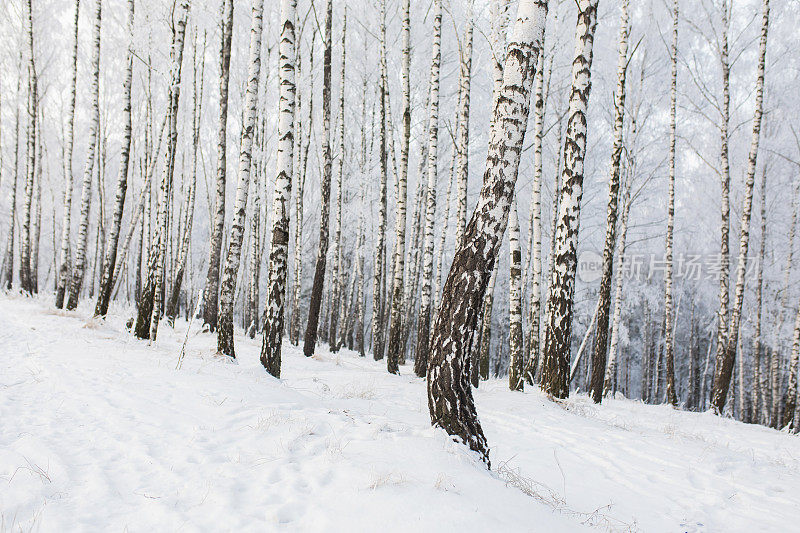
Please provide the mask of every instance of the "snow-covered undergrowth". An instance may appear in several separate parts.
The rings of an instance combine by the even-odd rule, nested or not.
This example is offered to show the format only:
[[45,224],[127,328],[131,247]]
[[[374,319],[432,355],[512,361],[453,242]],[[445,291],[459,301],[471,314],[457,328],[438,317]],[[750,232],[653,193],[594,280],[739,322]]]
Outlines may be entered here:
[[88,301],[75,313],[54,312],[50,301],[0,295],[0,530],[27,531],[545,531],[787,531],[800,529],[800,438],[757,426],[625,400],[613,400],[596,407],[582,394],[560,404],[549,401],[538,392],[512,393],[501,379],[483,383],[475,393],[481,420],[492,449],[493,472],[487,471],[470,452],[430,427],[424,383],[405,365],[399,377],[386,374],[385,365],[345,350],[334,356],[323,347],[309,360],[297,348],[285,346],[281,381],[266,375],[258,360],[260,340],[236,336],[238,362],[231,364],[214,356],[216,338],[192,328],[182,369],[175,369],[187,323],[180,321],[174,330],[163,324],[155,345],[135,340],[125,329],[126,313],[112,315],[107,322],[90,321]]

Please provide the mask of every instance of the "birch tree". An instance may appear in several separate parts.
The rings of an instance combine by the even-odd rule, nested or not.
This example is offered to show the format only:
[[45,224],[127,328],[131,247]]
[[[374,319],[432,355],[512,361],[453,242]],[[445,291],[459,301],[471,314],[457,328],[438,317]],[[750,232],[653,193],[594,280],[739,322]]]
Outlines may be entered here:
[[715,379],[712,397],[712,405],[716,413],[721,413],[725,405],[738,344],[739,330],[743,304],[749,242],[749,235],[754,183],[759,145],[762,115],[766,52],[769,21],[769,0],[762,0],[762,20],[755,91],[755,107],[751,141],[745,185],[745,193],[740,229],[739,257],[737,267],[737,278],[734,305],[726,338],[726,345],[723,358],[715,373]]
[[3,262],[4,270],[2,273],[2,284],[7,290],[11,290],[13,285],[14,261],[14,245],[16,213],[16,201],[19,171],[19,153],[20,131],[20,100],[22,75],[21,68],[21,56],[22,52],[20,50],[20,63],[18,66],[18,76],[16,93],[17,101],[15,112],[14,158],[12,174],[12,180],[11,191],[9,200],[10,204],[8,234]]
[[73,189],[73,172],[72,161],[74,141],[74,124],[76,101],[78,39],[80,0],[75,0],[74,31],[74,42],[70,61],[71,71],[71,79],[65,138],[64,137],[63,168],[65,188],[64,192],[59,269],[57,275],[56,300],[55,304],[58,309],[63,308],[66,289],[69,282],[69,277],[71,262],[70,254],[71,216]]
[[619,332],[623,290],[624,273],[623,269],[625,260],[626,244],[630,203],[629,189],[626,187],[626,193],[622,205],[620,220],[620,237],[617,245],[618,249],[619,267],[616,273],[613,315],[611,326],[611,334],[608,359],[605,370],[603,390],[603,396],[607,396],[613,392],[617,366],[617,357],[619,342]]
[[203,299],[203,317],[204,323],[212,332],[217,328],[220,266],[225,214],[227,163],[227,127],[231,48],[234,5],[233,0],[222,0],[221,7],[221,27],[219,97],[219,118],[217,144],[217,160],[215,190],[215,208],[210,240],[208,268]]
[[[398,175],[395,229],[395,246],[393,262],[393,273],[391,289],[391,304],[387,360],[399,360],[404,355],[405,347],[403,340],[403,311],[407,303],[405,283],[411,283],[404,279],[405,269],[407,210],[408,164],[411,122],[410,81],[410,0],[404,0],[403,9],[404,20],[402,58],[402,82],[403,112],[402,116],[403,136],[401,147],[401,163]],[[385,47],[385,1],[382,0],[381,30],[382,46]],[[381,65],[382,73],[385,68],[385,54],[382,47]]]
[[86,263],[86,253],[89,224],[89,219],[92,196],[92,181],[99,131],[99,93],[101,28],[102,10],[102,0],[96,0],[94,14],[93,43],[91,69],[92,74],[91,83],[91,95],[92,99],[91,118],[85,163],[81,201],[80,220],[74,266],[70,282],[67,309],[74,310],[77,306],[84,278]]
[[798,305],[794,329],[789,372],[787,393],[783,419],[781,425],[782,429],[787,427],[797,433],[797,428],[795,424],[795,411],[797,407],[798,381],[798,367],[800,363],[800,305]]
[[31,276],[31,231],[32,207],[34,191],[34,183],[36,167],[36,150],[38,102],[38,82],[35,62],[34,33],[32,9],[32,0],[25,1],[27,23],[28,65],[28,98],[27,107],[28,119],[26,151],[26,176],[23,200],[22,222],[20,230],[20,285],[23,292],[29,294],[33,294],[33,284]]
[[577,261],[576,252],[579,228],[581,201],[583,192],[584,162],[586,148],[587,126],[586,116],[591,86],[591,71],[598,0],[578,0],[579,10],[575,36],[575,50],[572,68],[572,88],[570,94],[567,128],[564,147],[564,166],[562,172],[558,212],[558,224],[555,230],[555,247],[553,251],[555,266],[551,273],[548,303],[547,324],[543,357],[542,385],[546,393],[558,398],[568,397],[569,349],[572,326],[573,301]]
[[766,193],[767,173],[765,168],[762,176],[760,206],[760,240],[756,284],[756,307],[753,340],[752,396],[751,421],[757,423],[761,420],[761,416],[769,413],[766,402],[766,388],[762,378],[769,372],[762,373],[762,331],[763,287],[764,283],[763,269],[765,257],[767,228],[766,203]]
[[285,307],[289,237],[289,217],[293,168],[295,98],[295,32],[296,0],[281,0],[280,13],[279,70],[279,102],[278,125],[277,166],[273,203],[273,222],[269,263],[269,274],[267,290],[267,302],[264,314],[264,332],[260,358],[262,364],[271,375],[279,378],[281,370],[281,353]]
[[[428,152],[427,185],[423,255],[423,269],[419,319],[417,333],[417,344],[415,354],[415,369],[419,369],[417,375],[424,376],[422,369],[427,367],[429,348],[432,299],[431,295],[432,287],[434,240],[434,226],[436,203],[436,192],[438,152],[438,121],[441,50],[441,31],[442,9],[441,0],[434,0],[433,9],[433,32],[428,130]],[[398,373],[398,369],[390,361],[389,372]]]
[[[456,220],[456,241],[459,245],[465,229],[467,213],[467,194],[469,169],[468,165],[469,157],[469,121],[473,40],[474,21],[473,16],[473,0],[469,0],[467,5],[468,17],[464,38],[464,44],[461,48],[459,83],[459,109],[457,153],[458,159],[457,180],[458,184],[457,191],[458,204]],[[493,2],[494,6],[500,2]]]
[[522,0],[519,4],[515,26],[510,38],[499,97],[495,99],[490,131],[486,170],[477,206],[465,230],[464,238],[458,247],[443,290],[442,301],[432,332],[427,387],[429,408],[433,425],[444,429],[480,454],[489,466],[489,449],[475,410],[467,369],[478,319],[478,309],[483,299],[499,250],[500,241],[505,231],[527,124],[530,94],[537,61],[541,48],[548,3],[543,0]]
[[319,319],[322,302],[328,248],[329,242],[330,194],[332,171],[331,138],[331,110],[332,38],[332,0],[327,0],[324,43],[325,47],[323,55],[323,90],[322,113],[323,117],[322,154],[323,165],[320,188],[320,227],[315,271],[309,307],[309,312],[306,332],[304,338],[304,353],[308,358],[314,354],[318,332]]
[[134,45],[134,0],[128,0],[128,47],[126,57],[126,72],[123,84],[123,135],[115,200],[111,229],[103,262],[102,273],[94,315],[103,317],[107,314],[113,286],[113,278],[117,257],[117,251],[127,190],[128,172],[130,157],[132,130],[132,110],[131,97],[133,73]]
[[134,334],[139,338],[155,341],[161,316],[163,310],[167,244],[174,171],[174,165],[178,134],[177,120],[180,92],[181,69],[185,38],[185,32],[190,6],[188,0],[183,0],[180,5],[176,20],[171,21],[173,38],[170,53],[170,69],[169,73],[167,137],[161,181],[156,209],[155,228],[151,239],[147,267],[147,279],[137,312],[137,317]]
[[337,197],[334,224],[332,279],[332,288],[330,304],[332,310],[328,341],[332,353],[338,352],[337,331],[340,314],[340,303],[342,288],[341,272],[342,268],[342,221],[343,179],[345,160],[345,116],[346,56],[346,38],[347,10],[345,6],[342,29],[342,48],[339,105],[339,119],[340,123],[339,142],[339,167],[336,181]]
[[[383,358],[384,346],[382,312],[382,282],[385,275],[384,271],[386,248],[385,240],[387,217],[387,185],[388,175],[387,130],[388,81],[386,62],[386,11],[385,0],[381,0],[380,7],[380,80],[379,84],[380,130],[379,151],[380,173],[378,217],[379,217],[375,246],[373,280],[372,337],[372,348],[374,360],[379,360]],[[404,40],[405,38],[406,24],[410,24],[409,13],[409,0],[404,0],[402,13]],[[397,359],[387,360],[387,367],[390,372],[396,372],[393,368],[399,361],[399,353]]]
[[600,283],[597,324],[592,361],[590,392],[593,400],[598,404],[602,399],[602,392],[605,373],[611,291],[618,210],[620,179],[620,164],[623,147],[623,139],[626,75],[628,60],[628,40],[630,29],[628,11],[629,0],[623,0],[621,6],[617,69],[617,84],[614,95],[614,115],[613,140],[610,169],[606,230],[601,279]]
[[242,243],[244,234],[248,192],[251,180],[251,176],[253,141],[256,124],[261,61],[260,57],[263,20],[263,0],[254,0],[252,7],[248,75],[244,106],[245,115],[241,140],[237,190],[227,254],[222,277],[219,304],[218,329],[218,353],[235,358],[233,321],[234,301],[237,276],[241,261]]
[[524,385],[523,378],[523,343],[522,320],[522,297],[520,227],[516,204],[516,200],[512,200],[509,221],[509,252],[510,256],[509,299],[509,351],[510,355],[509,372],[509,389],[514,390],[522,390]]
[[678,0],[673,1],[673,37],[671,49],[671,66],[669,160],[667,223],[665,250],[665,272],[664,276],[665,298],[665,336],[664,340],[666,356],[666,399],[673,407],[677,407],[678,400],[675,388],[674,361],[674,321],[673,298],[673,238],[675,191],[676,128],[677,78],[677,55],[679,12],[679,5]]

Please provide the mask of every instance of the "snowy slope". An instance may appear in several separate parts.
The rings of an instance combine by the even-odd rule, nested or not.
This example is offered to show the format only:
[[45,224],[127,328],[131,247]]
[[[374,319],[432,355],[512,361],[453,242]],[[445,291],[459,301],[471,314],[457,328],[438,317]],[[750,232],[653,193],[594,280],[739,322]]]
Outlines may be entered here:
[[88,306],[75,313],[52,312],[50,301],[1,296],[0,307],[0,530],[71,531],[402,531],[800,531],[800,439],[761,427],[624,400],[610,401],[597,408],[581,395],[562,404],[551,403],[537,392],[511,393],[502,381],[490,381],[477,391],[477,405],[491,446],[494,471],[488,472],[469,452],[429,426],[424,383],[405,366],[400,377],[386,374],[384,365],[345,351],[335,356],[320,348],[318,357],[307,359],[293,346],[285,349],[282,381],[267,376],[258,363],[260,341],[237,337],[238,365],[214,357],[215,338],[192,329],[183,368],[174,369],[187,324],[161,328],[155,346],[137,341],[124,330],[125,315],[112,316],[106,324],[88,320]]

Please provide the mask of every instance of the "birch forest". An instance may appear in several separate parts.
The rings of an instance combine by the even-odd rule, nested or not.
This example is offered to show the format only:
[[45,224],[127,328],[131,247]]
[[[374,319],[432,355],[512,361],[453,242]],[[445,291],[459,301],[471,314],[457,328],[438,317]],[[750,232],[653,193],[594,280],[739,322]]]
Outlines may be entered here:
[[[425,424],[510,485],[539,495],[535,468],[520,478],[486,397],[503,392],[508,412],[525,405],[589,410],[604,421],[618,405],[636,405],[667,417],[687,414],[699,427],[723,422],[790,436],[797,452],[800,345],[800,209],[800,55],[796,52],[800,2],[760,0],[249,0],[4,0],[0,17],[0,280],[13,316],[34,303],[53,321],[81,317],[88,336],[120,324],[114,343],[140,353],[170,353],[163,366],[233,364],[258,361],[246,381],[294,388],[298,365],[324,360],[362,370],[348,374],[362,399],[408,383]],[[29,319],[36,336],[50,339],[59,357],[60,334]],[[530,427],[534,448],[539,418],[518,416],[507,424]],[[310,368],[304,375],[312,390],[324,376]],[[363,393],[377,379],[386,386]],[[595,439],[589,428],[577,439]]]

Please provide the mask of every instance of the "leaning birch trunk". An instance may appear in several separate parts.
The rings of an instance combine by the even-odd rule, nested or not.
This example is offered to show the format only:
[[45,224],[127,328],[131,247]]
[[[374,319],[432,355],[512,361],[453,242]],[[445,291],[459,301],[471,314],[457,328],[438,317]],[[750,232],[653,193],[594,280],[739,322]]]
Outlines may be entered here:
[[64,194],[59,269],[57,273],[56,308],[63,308],[66,289],[68,282],[71,262],[70,251],[71,216],[73,189],[73,177],[72,160],[74,141],[74,122],[76,102],[77,67],[79,12],[80,0],[75,0],[74,42],[71,59],[71,76],[70,95],[65,136],[64,156],[64,177],[65,189]]
[[278,125],[277,170],[273,197],[273,223],[269,264],[269,274],[267,290],[267,301],[264,313],[264,330],[260,360],[265,369],[272,375],[279,378],[281,369],[281,350],[284,325],[289,237],[289,219],[293,166],[295,103],[295,22],[296,0],[281,0],[280,11],[281,34],[279,44],[279,102]]
[[568,394],[569,353],[572,325],[573,301],[577,260],[576,255],[583,185],[587,130],[587,109],[591,86],[591,71],[594,34],[597,18],[597,0],[578,0],[579,10],[575,38],[575,51],[572,72],[572,86],[569,105],[567,130],[564,147],[564,162],[559,199],[558,222],[555,232],[555,248],[553,252],[555,267],[551,273],[543,363],[542,383],[546,393],[557,398],[566,398]]
[[476,451],[489,467],[489,449],[476,412],[467,370],[481,304],[497,257],[502,236],[505,231],[527,124],[530,94],[537,61],[541,49],[548,4],[545,0],[522,0],[519,4],[516,24],[510,37],[500,94],[494,103],[486,170],[476,209],[466,228],[463,241],[459,244],[443,291],[442,300],[431,337],[427,387],[428,401],[432,424],[443,429]]
[[31,277],[31,239],[32,209],[36,163],[36,137],[38,106],[38,83],[35,65],[34,42],[34,34],[32,10],[32,0],[25,1],[27,24],[27,43],[29,48],[28,81],[28,100],[27,107],[28,117],[26,161],[26,176],[23,201],[22,222],[20,234],[20,285],[23,292],[29,294],[33,294],[33,289]]
[[[391,310],[390,308],[387,360],[399,360],[405,356],[405,344],[403,340],[403,313],[407,301],[405,295],[406,290],[404,277],[406,244],[407,199],[408,175],[408,162],[411,122],[410,77],[410,2],[406,1],[404,5],[404,17],[408,20],[408,24],[404,22],[402,60],[402,74],[403,110],[402,118],[403,130],[403,141],[401,147],[401,162],[398,177],[396,207],[395,236],[395,251],[393,261],[393,275],[391,283]],[[385,41],[385,29],[384,12],[381,19],[381,35]],[[381,68],[385,67],[385,56],[383,54]]]
[[737,348],[744,294],[748,247],[754,183],[761,128],[767,40],[769,20],[769,0],[762,0],[762,23],[759,50],[756,86],[756,98],[750,151],[745,185],[746,189],[742,214],[740,234],[740,245],[734,306],[729,325],[722,364],[716,369],[714,389],[712,395],[713,410],[717,413],[721,413],[725,405]]
[[719,368],[723,357],[729,316],[730,253],[729,248],[730,216],[730,175],[729,152],[730,86],[730,68],[728,43],[729,21],[729,2],[723,2],[721,6],[722,28],[720,48],[720,60],[722,75],[723,97],[720,129],[721,137],[720,159],[721,163],[721,203],[719,296],[719,305],[717,325],[717,338],[715,368]]
[[80,221],[75,257],[69,288],[67,306],[67,310],[73,310],[77,307],[85,272],[86,262],[86,253],[92,192],[92,180],[99,128],[99,93],[100,59],[101,22],[102,14],[102,0],[96,0],[94,18],[91,87],[92,103],[91,118],[86,156],[81,200]]
[[248,192],[251,180],[253,139],[256,123],[261,61],[260,57],[263,20],[263,0],[254,0],[252,10],[248,78],[244,104],[245,112],[240,151],[237,193],[234,206],[227,254],[222,276],[219,303],[218,328],[218,352],[235,359],[233,318],[236,281],[241,261],[242,243],[244,234]]
[[531,386],[534,382],[535,374],[538,364],[540,349],[540,334],[542,255],[541,195],[543,174],[543,146],[545,103],[544,92],[544,53],[538,58],[535,85],[534,110],[534,172],[531,196],[532,223],[531,230],[531,245],[529,249],[531,256],[531,271],[529,275],[531,279],[528,342],[527,348],[528,354],[528,361],[525,367],[524,378]]
[[322,303],[329,238],[330,191],[332,172],[331,139],[331,81],[332,67],[331,63],[332,55],[332,6],[333,0],[327,0],[324,43],[325,47],[323,57],[323,76],[322,113],[323,117],[322,152],[323,169],[320,187],[320,228],[315,270],[309,307],[309,312],[303,350],[308,358],[314,354],[318,332],[319,320]]
[[[602,273],[600,283],[597,326],[591,363],[591,381],[589,387],[589,393],[595,403],[601,403],[603,391],[608,335],[609,315],[611,300],[611,290],[618,210],[620,179],[620,163],[623,147],[624,114],[626,73],[628,58],[628,38],[630,30],[628,12],[628,0],[622,0],[621,11],[617,71],[617,84],[614,96],[614,132],[610,170],[605,242],[603,256]],[[671,154],[674,161],[674,149]]]
[[465,43],[461,53],[459,81],[459,98],[460,106],[459,113],[457,150],[458,156],[457,179],[458,185],[457,190],[458,206],[456,220],[456,231],[455,242],[458,247],[463,236],[466,224],[467,210],[467,203],[469,148],[469,122],[473,36],[474,23],[472,11],[473,7],[472,0],[468,1],[468,20],[464,38]]
[[126,73],[123,85],[123,136],[114,212],[112,218],[112,224],[103,261],[102,274],[97,302],[94,315],[105,317],[108,311],[113,285],[113,278],[117,257],[117,250],[127,189],[128,171],[130,156],[132,129],[132,114],[131,95],[133,72],[134,44],[134,0],[128,0],[128,43]]
[[797,429],[794,418],[797,406],[798,384],[798,368],[800,361],[800,305],[799,303],[795,321],[789,373],[788,384],[784,414],[781,425],[782,429],[787,427],[795,433]]
[[[763,351],[761,338],[762,332],[763,286],[763,264],[765,259],[766,237],[766,193],[767,173],[765,168],[762,176],[760,206],[760,217],[761,225],[759,253],[757,266],[755,322],[753,336],[752,402],[750,422],[760,423],[761,417],[767,415],[768,411],[766,401],[766,384],[762,382],[761,356]],[[762,375],[768,375],[767,371]]]
[[630,207],[630,200],[627,193],[626,198],[623,200],[622,211],[620,219],[620,236],[618,246],[619,266],[615,278],[615,287],[614,304],[608,360],[605,370],[603,390],[603,396],[606,397],[612,392],[617,366],[617,358],[619,339],[619,332],[623,290],[625,252],[629,213]]
[[[431,295],[432,287],[434,240],[434,227],[436,203],[436,192],[438,152],[438,129],[439,87],[441,52],[441,32],[442,10],[441,0],[433,0],[433,32],[428,130],[428,146],[427,191],[426,198],[422,271],[422,283],[415,355],[415,370],[418,376],[424,376],[428,361],[432,299]],[[397,366],[389,362],[389,372],[398,373]]]
[[[380,165],[379,204],[379,218],[374,259],[373,278],[373,300],[371,325],[372,329],[372,342],[373,360],[382,360],[384,350],[382,312],[382,282],[384,278],[384,272],[386,249],[385,237],[387,218],[387,187],[388,173],[387,138],[388,77],[386,63],[386,47],[385,0],[381,0],[380,52],[380,83],[379,87],[380,117],[379,161]],[[408,18],[409,0],[404,0],[403,7],[403,14],[404,34]],[[398,372],[392,368],[399,364],[399,353],[397,359],[387,359],[387,367],[390,372]]]
[[346,59],[346,32],[347,10],[345,6],[342,30],[342,47],[339,108],[340,131],[339,138],[339,167],[337,177],[337,200],[334,224],[332,283],[332,288],[330,302],[331,314],[328,341],[331,352],[335,353],[339,350],[337,331],[339,324],[340,308],[340,302],[342,290],[342,281],[341,277],[342,265],[342,253],[341,249],[342,227],[343,178],[345,159],[345,100],[344,96],[346,83],[345,73]]
[[523,378],[523,347],[522,314],[521,260],[520,228],[516,204],[516,200],[512,200],[509,222],[509,243],[510,265],[509,290],[509,351],[510,355],[509,372],[509,389],[514,390],[523,390],[524,383]]
[[227,131],[231,46],[234,5],[233,0],[222,0],[222,24],[220,55],[220,65],[219,98],[220,106],[217,142],[217,160],[214,216],[211,230],[208,267],[203,299],[203,322],[213,332],[217,327],[220,268],[221,255],[225,217],[227,162],[226,154],[227,148]]
[[665,341],[666,401],[676,408],[678,401],[675,387],[674,364],[674,319],[672,286],[673,282],[673,232],[674,224],[676,137],[677,68],[677,56],[679,9],[678,0],[673,1],[673,37],[671,49],[671,69],[669,159],[668,200],[668,209],[665,251],[665,273],[664,277],[665,297]]

